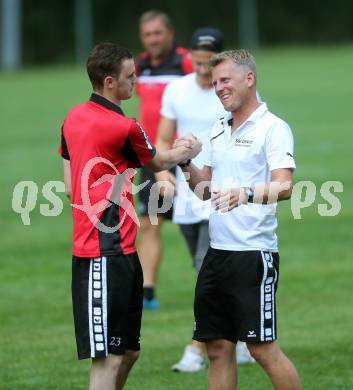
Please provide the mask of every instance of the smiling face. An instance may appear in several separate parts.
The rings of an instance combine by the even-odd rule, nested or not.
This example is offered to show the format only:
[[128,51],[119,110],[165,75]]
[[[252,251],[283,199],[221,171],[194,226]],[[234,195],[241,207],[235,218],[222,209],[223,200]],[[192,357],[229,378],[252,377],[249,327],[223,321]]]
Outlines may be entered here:
[[212,83],[215,89],[215,91],[226,111],[233,112],[237,111],[245,105],[254,89],[255,83],[255,77],[252,71],[249,70],[246,66],[238,65],[233,62],[229,59],[228,59],[221,62],[212,69]]
[[142,23],[140,26],[140,37],[142,44],[145,49],[150,55],[152,59],[157,59],[165,57],[169,52],[172,48],[174,35],[173,30],[167,27],[161,17],[158,17]]

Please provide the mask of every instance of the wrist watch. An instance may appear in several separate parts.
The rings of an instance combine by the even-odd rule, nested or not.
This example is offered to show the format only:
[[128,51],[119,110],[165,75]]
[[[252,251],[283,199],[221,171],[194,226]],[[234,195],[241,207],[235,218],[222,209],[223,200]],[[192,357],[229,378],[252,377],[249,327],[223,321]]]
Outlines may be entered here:
[[249,203],[253,203],[254,197],[254,192],[252,188],[251,187],[247,187],[245,190],[245,192],[247,196],[247,202]]

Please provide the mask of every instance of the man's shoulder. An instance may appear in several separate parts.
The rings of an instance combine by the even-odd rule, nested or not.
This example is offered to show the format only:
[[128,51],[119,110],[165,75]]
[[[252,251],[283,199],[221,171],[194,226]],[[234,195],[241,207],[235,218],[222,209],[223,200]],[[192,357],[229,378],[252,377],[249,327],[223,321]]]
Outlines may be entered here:
[[69,109],[66,115],[66,119],[73,117],[80,114],[88,109],[88,101],[80,103],[79,103]]
[[190,51],[183,47],[177,46],[175,49],[175,51],[176,53],[184,56],[184,55],[188,55],[186,56],[190,55]]
[[273,113],[269,111],[267,111],[265,117],[264,115],[264,120],[269,129],[290,129],[290,127],[287,122]]
[[149,57],[150,57],[148,52],[146,51],[142,51],[144,52],[139,53],[136,59],[136,64],[138,67],[141,63],[145,63],[149,61]]
[[170,82],[167,87],[169,90],[178,91],[180,90],[184,92],[186,91],[183,89],[191,86],[195,83],[195,73],[191,73],[176,79]]

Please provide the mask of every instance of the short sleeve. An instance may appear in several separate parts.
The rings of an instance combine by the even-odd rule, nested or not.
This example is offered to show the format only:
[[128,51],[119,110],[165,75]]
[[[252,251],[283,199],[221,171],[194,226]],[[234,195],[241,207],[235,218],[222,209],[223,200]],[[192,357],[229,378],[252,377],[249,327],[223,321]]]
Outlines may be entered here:
[[178,82],[178,80],[175,81],[168,84],[163,93],[160,114],[164,117],[169,119],[176,120],[177,116],[175,110],[175,90],[174,86],[175,82]]
[[266,155],[267,161],[270,171],[275,169],[286,168],[295,168],[294,153],[294,142],[292,133],[290,128],[285,122],[281,121],[273,126],[273,127],[268,133],[266,139]]
[[140,126],[138,122],[132,121],[129,131],[128,135],[123,146],[122,151],[123,156],[130,162],[132,166],[137,168],[145,165],[149,161],[153,159],[156,153],[155,147],[151,144],[149,139],[144,129]]
[[64,124],[61,129],[61,141],[59,147],[58,152],[62,157],[63,159],[70,160],[70,156],[68,150],[66,140],[64,134]]

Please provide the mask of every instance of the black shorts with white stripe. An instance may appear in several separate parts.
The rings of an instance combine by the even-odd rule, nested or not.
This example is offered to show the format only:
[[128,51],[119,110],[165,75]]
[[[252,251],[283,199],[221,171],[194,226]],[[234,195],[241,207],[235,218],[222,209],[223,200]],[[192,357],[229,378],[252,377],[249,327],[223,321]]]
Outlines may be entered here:
[[73,256],[72,265],[72,294],[76,341],[79,359],[105,357],[108,353],[119,355],[124,354],[126,350],[140,350],[140,334],[143,299],[143,274],[137,253],[125,255],[118,255],[94,258],[82,258]]
[[263,251],[228,251],[209,248],[200,271],[196,285],[194,306],[195,322],[194,339],[200,341],[219,339],[225,339],[235,343],[239,340],[246,342],[263,342],[272,341],[277,338],[276,317],[276,294],[279,272],[279,254]]

